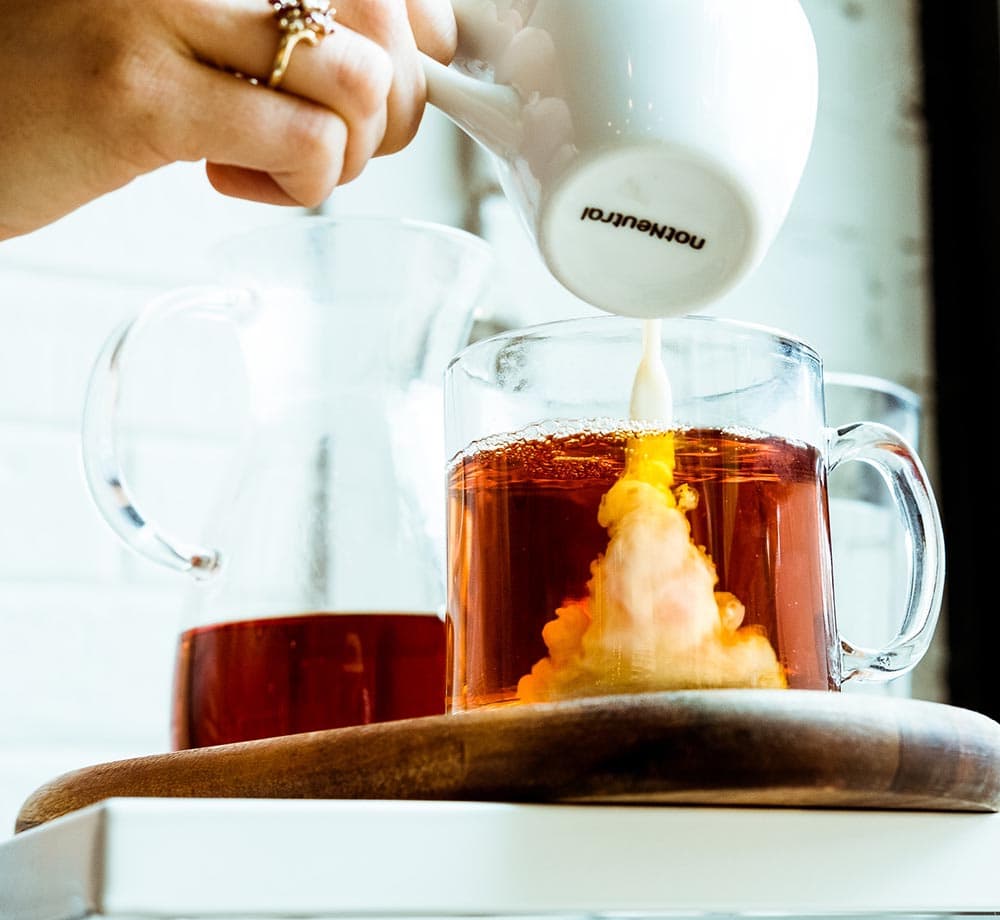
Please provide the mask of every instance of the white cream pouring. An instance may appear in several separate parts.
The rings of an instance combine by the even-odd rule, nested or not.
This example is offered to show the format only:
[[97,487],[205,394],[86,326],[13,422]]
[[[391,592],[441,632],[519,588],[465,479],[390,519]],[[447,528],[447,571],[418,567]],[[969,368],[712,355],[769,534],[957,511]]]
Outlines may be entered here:
[[642,356],[633,381],[630,403],[630,419],[639,421],[660,423],[665,429],[670,426],[673,416],[672,388],[662,359],[662,321],[658,318],[643,320]]

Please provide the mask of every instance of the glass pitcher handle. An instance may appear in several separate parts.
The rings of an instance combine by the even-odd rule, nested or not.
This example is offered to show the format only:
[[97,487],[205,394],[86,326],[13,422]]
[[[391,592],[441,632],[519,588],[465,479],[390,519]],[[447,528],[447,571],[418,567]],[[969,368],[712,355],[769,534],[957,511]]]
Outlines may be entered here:
[[942,603],[945,571],[945,554],[943,530],[936,500],[927,474],[915,451],[898,432],[884,425],[870,422],[859,422],[828,431],[828,457],[830,474],[843,463],[854,461],[866,463],[877,471],[890,491],[910,549],[908,589],[902,619],[896,635],[884,648],[876,650],[858,646],[840,635],[844,680],[885,681],[910,671],[921,659],[931,643]]
[[151,301],[133,318],[122,325],[106,340],[92,370],[84,405],[81,446],[85,479],[97,508],[112,530],[133,550],[157,564],[201,578],[209,578],[218,567],[220,558],[218,550],[179,541],[168,535],[141,511],[126,480],[117,449],[119,396],[122,385],[124,364],[134,342],[151,328],[181,313],[200,313],[208,317],[231,319],[233,307],[246,296],[229,289],[206,287],[177,289]]

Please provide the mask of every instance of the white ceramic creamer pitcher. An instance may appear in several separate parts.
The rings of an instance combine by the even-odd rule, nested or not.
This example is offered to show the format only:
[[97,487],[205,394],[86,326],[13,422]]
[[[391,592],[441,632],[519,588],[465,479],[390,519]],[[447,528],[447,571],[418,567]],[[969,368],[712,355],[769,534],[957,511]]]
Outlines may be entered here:
[[494,156],[503,190],[531,234],[548,269],[566,288],[593,305],[617,314],[646,317],[686,312],[713,301],[749,274],[763,258],[787,214],[811,148],[817,104],[817,59],[811,28],[797,0],[453,0],[459,31],[459,52],[450,68],[426,59],[428,98]]

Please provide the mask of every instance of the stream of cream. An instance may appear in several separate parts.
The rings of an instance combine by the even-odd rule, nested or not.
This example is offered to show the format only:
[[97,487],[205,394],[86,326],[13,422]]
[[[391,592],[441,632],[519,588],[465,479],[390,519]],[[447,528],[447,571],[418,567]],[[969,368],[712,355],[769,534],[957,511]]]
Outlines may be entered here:
[[658,319],[646,319],[643,324],[641,360],[637,368],[632,387],[630,403],[630,416],[632,420],[657,423],[667,429],[672,422],[673,412],[672,388],[662,359],[662,321]]

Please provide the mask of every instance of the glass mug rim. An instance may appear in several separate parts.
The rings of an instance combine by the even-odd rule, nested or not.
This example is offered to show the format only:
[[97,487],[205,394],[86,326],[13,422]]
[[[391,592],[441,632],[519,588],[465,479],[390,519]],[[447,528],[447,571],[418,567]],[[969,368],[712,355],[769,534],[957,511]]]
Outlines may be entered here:
[[[564,318],[501,331],[467,345],[448,362],[446,373],[461,364],[470,363],[481,353],[505,341],[518,340],[542,341],[559,335],[568,337],[573,333],[601,332],[602,336],[608,336],[601,328],[610,326],[625,330],[618,338],[640,334],[644,320],[639,318],[609,315]],[[816,348],[804,339],[778,327],[716,315],[689,313],[657,320],[664,331],[671,326],[687,326],[698,323],[730,329],[762,340],[767,339],[785,346],[799,354],[822,370],[823,362]],[[664,345],[668,340],[668,335],[663,336]]]
[[[748,358],[734,378],[716,380],[711,368],[697,376],[697,388],[687,389],[696,377],[684,373],[675,376],[666,361],[671,381],[676,428],[700,424],[699,419],[682,417],[713,405],[722,407],[740,396],[761,404],[780,377],[774,369],[778,364],[795,367],[809,379],[813,392],[796,407],[795,418],[774,427],[760,426],[762,430],[811,444],[825,455],[826,427],[820,388],[823,378],[823,362],[817,350],[805,340],[777,327],[714,315],[692,313],[660,319],[661,352],[666,360],[675,342],[679,358],[690,353],[694,346],[711,347],[734,353],[737,342],[746,343],[741,353]],[[463,347],[447,364],[444,372],[446,453],[448,468],[485,438],[533,427],[542,435],[551,422],[586,420],[575,410],[582,400],[574,384],[589,386],[593,375],[580,373],[579,366],[566,365],[568,373],[543,394],[551,411],[557,402],[565,407],[502,429],[493,428],[472,437],[453,438],[456,427],[448,416],[460,411],[455,394],[467,383],[497,390],[516,404],[521,400],[520,388],[500,384],[498,368],[505,349],[522,347],[541,355],[547,350],[589,345],[615,354],[623,348],[634,349],[635,360],[630,369],[622,369],[632,376],[639,361],[644,319],[603,315],[565,318],[501,331]],[[628,422],[628,389],[631,377],[625,384],[623,403],[586,416],[592,422],[623,424]],[[611,389],[595,395],[595,405],[607,403]],[[539,392],[536,386],[525,386],[524,392]],[[716,421],[715,427],[729,427],[729,422]],[[567,404],[575,411],[564,411]]]

